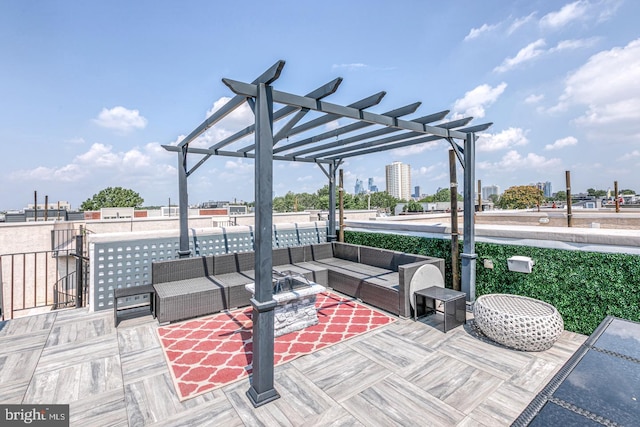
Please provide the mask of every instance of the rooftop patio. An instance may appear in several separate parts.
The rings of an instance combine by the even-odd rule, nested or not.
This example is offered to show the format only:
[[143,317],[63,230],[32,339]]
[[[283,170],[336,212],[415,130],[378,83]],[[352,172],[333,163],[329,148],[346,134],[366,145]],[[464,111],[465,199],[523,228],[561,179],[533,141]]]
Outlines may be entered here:
[[275,368],[275,387],[282,398],[255,409],[245,394],[249,387],[249,380],[243,380],[183,402],[179,401],[155,330],[159,324],[150,315],[122,320],[116,330],[111,311],[90,313],[85,309],[69,309],[7,321],[0,326],[0,401],[4,403],[70,403],[71,425],[95,426],[188,425],[380,425],[509,425],[588,337],[565,331],[551,349],[543,352],[520,352],[495,345],[475,334],[472,322],[443,334],[440,314],[416,321],[403,319],[355,338],[324,349]]

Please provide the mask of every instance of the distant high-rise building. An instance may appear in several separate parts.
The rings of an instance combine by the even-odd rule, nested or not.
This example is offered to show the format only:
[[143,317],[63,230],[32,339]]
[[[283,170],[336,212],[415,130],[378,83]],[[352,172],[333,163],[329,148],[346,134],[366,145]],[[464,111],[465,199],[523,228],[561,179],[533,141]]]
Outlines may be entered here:
[[548,182],[539,182],[534,185],[536,188],[543,192],[544,197],[551,197],[552,195],[552,187],[551,182],[547,181]]
[[420,186],[415,186],[414,188],[414,192],[413,197],[417,199],[420,198],[421,193],[421,189]]
[[482,187],[482,199],[485,200],[489,200],[490,196],[494,194],[499,196],[500,192],[500,187],[496,185],[491,185],[493,186],[488,186]]
[[368,177],[368,185],[367,187],[368,191],[372,192],[372,187],[374,187],[374,183],[373,185],[374,180],[371,176],[369,179]]
[[363,181],[356,178],[356,181],[354,190],[354,194],[361,194],[366,192],[366,191],[363,185]]
[[386,165],[386,186],[387,192],[392,196],[404,200],[409,200],[411,196],[411,170],[410,165],[396,161],[389,165]]

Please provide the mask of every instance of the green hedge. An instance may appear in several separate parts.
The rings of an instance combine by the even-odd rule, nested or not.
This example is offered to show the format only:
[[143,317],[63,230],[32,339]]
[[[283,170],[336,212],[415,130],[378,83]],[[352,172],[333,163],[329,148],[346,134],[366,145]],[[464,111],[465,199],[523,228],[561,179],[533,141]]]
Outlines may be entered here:
[[[478,258],[476,273],[476,296],[492,293],[506,293],[527,296],[545,301],[555,306],[561,314],[565,323],[565,329],[589,336],[608,314],[633,321],[640,321],[640,255],[615,254],[483,243],[476,243]],[[447,270],[445,280],[447,287],[451,286],[451,267],[450,240],[391,234],[356,232],[346,231],[345,242],[444,258]],[[532,274],[527,274],[508,271],[506,259],[515,255],[531,257],[535,262]],[[483,266],[483,259],[493,260],[494,269],[488,269]]]

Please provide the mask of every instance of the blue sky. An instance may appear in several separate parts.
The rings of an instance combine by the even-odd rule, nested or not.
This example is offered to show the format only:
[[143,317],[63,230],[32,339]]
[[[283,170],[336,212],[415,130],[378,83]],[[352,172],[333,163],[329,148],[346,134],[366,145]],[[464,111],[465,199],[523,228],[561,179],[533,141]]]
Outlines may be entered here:
[[[388,94],[381,103],[369,110],[381,113],[420,100],[422,105],[410,119],[449,108],[448,120],[471,114],[475,123],[495,123],[477,142],[477,177],[485,185],[513,186],[551,180],[555,192],[564,188],[565,170],[571,170],[573,192],[612,187],[616,179],[621,187],[640,191],[640,30],[637,23],[640,3],[632,0],[526,1],[273,1],[111,1],[0,1],[0,142],[4,151],[0,161],[0,209],[20,209],[32,202],[35,189],[41,201],[67,200],[75,207],[108,185],[135,189],[150,206],[177,202],[177,156],[162,149],[160,144],[175,144],[233,94],[220,82],[223,77],[249,82],[281,58],[287,63],[274,88],[302,95],[339,76],[345,78],[338,92],[326,101],[346,105],[384,89]],[[442,141],[408,149],[353,158],[344,163],[346,189],[352,193],[356,179],[372,178],[384,190],[384,166],[396,160],[412,165],[412,182],[428,194],[448,185],[447,144]],[[253,161],[213,156],[188,179],[190,204],[210,200],[253,200]],[[324,174],[313,164],[275,162],[274,192],[313,192],[327,183]],[[194,144],[206,147],[244,126],[251,118],[250,110],[242,107]],[[327,128],[348,123],[328,123]]]

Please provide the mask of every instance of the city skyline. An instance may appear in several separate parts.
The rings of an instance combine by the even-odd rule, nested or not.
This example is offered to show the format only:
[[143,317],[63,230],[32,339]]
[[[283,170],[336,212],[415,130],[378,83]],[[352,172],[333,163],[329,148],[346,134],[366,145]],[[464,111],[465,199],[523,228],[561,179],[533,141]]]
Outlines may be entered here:
[[[0,210],[20,209],[33,201],[33,191],[52,200],[67,200],[75,208],[104,188],[120,186],[138,191],[148,205],[164,205],[178,199],[176,157],[160,145],[174,145],[233,95],[221,81],[224,77],[249,82],[279,59],[287,61],[281,77],[274,83],[274,89],[303,94],[338,77],[345,78],[337,93],[326,99],[344,106],[383,90],[387,94],[380,104],[368,109],[379,114],[418,101],[423,103],[407,120],[449,109],[444,122],[473,115],[471,124],[494,123],[476,142],[476,179],[505,188],[548,181],[554,189],[564,189],[565,171],[571,171],[573,192],[612,188],[615,180],[621,187],[640,191],[640,176],[634,173],[640,163],[640,85],[640,36],[634,19],[640,12],[640,3],[627,0],[582,0],[562,2],[457,1],[434,4],[404,0],[391,9],[382,1],[367,2],[365,14],[360,3],[247,2],[252,18],[234,21],[237,9],[234,3],[197,1],[181,4],[126,2],[92,3],[73,1],[1,2],[0,7],[0,50],[5,60],[0,71],[0,140],[4,149],[0,167]],[[413,181],[426,195],[449,186],[447,141],[433,141],[419,146],[348,159],[343,163],[345,188],[354,188],[356,177],[372,177],[378,183],[385,182],[385,165],[395,160],[411,164]],[[210,200],[253,200],[253,160],[214,157],[189,178],[189,204]],[[325,174],[314,164],[274,163],[274,195],[317,191],[327,183]],[[246,105],[192,144],[206,148],[251,123],[252,111]],[[331,17],[331,32],[310,32],[310,25],[334,7],[340,11]],[[326,131],[349,123],[343,120],[326,124]],[[269,43],[256,43],[256,34],[269,34]],[[192,166],[201,158],[190,154],[188,161]],[[238,144],[251,144],[251,136]]]

